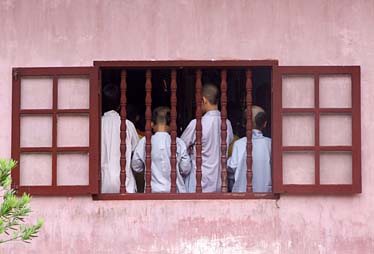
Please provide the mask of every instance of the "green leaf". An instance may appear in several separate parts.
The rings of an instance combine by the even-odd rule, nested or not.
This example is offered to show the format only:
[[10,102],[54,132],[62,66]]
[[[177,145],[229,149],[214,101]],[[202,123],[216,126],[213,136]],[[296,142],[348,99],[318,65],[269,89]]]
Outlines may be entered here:
[[0,240],[0,243],[17,240],[20,239],[25,242],[29,243],[31,239],[36,237],[43,225],[43,220],[39,218],[35,225],[24,225],[24,218],[28,216],[31,211],[29,207],[31,200],[31,196],[25,193],[21,197],[17,197],[14,190],[8,188],[11,184],[11,170],[16,166],[17,162],[13,160],[0,159],[0,187],[6,190],[4,194],[2,202],[0,205],[0,239],[3,234],[7,235],[11,234],[14,236],[5,240]]

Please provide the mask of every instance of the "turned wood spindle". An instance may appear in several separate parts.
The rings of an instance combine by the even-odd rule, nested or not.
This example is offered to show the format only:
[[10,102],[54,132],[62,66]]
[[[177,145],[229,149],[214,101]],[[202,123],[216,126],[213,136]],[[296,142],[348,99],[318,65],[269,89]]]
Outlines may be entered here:
[[195,97],[196,101],[196,192],[202,192],[201,182],[202,174],[202,122],[201,124],[202,112],[201,106],[202,102],[202,72],[199,68],[196,72],[196,84],[195,82],[196,89],[196,93]]
[[251,77],[252,79],[252,73],[250,69],[249,68],[246,72],[246,111],[246,125],[247,147],[247,159],[246,157],[247,163],[247,192],[252,192],[252,175],[253,177],[252,168],[252,82]]
[[227,148],[227,122],[226,124],[227,116],[227,70],[222,70],[221,73],[221,86],[220,84],[221,92],[221,173],[222,187],[221,185],[222,192],[226,192],[228,191],[227,174],[227,160],[226,156]]
[[152,114],[151,110],[152,100],[152,81],[151,83],[152,74],[151,70],[148,69],[146,72],[146,82],[145,86],[146,94],[145,102],[146,108],[145,116],[146,124],[145,128],[146,144],[146,167],[145,171],[146,185],[145,192],[147,193],[151,193],[151,149],[152,151],[151,142],[151,138],[152,134],[151,123]]
[[121,81],[120,88],[121,92],[120,103],[121,108],[120,113],[121,122],[120,129],[120,137],[121,141],[120,146],[120,165],[121,169],[120,170],[120,182],[121,180],[120,189],[120,193],[126,193],[126,139],[126,107],[127,99],[126,95],[127,85],[126,77],[127,79],[127,74],[126,70],[122,70],[121,73]]
[[176,140],[177,136],[177,126],[176,122],[177,116],[177,109],[176,111],[177,103],[177,98],[176,94],[177,88],[177,72],[174,68],[171,72],[171,97],[170,101],[171,105],[171,115],[170,113],[171,121],[170,127],[171,135],[171,155],[170,159],[171,167],[171,191],[172,193],[176,193],[176,183],[177,171],[176,173],[177,167],[177,160],[176,156],[177,148]]

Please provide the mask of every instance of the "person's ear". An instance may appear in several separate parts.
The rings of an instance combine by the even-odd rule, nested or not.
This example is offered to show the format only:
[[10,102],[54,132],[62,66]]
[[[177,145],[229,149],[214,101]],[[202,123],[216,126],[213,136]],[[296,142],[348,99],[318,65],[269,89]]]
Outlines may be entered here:
[[203,95],[202,100],[203,104],[206,104],[207,102],[207,100]]
[[264,130],[267,126],[267,122],[266,120],[263,126],[263,128]]
[[154,128],[154,124],[152,120],[151,123],[151,128]]

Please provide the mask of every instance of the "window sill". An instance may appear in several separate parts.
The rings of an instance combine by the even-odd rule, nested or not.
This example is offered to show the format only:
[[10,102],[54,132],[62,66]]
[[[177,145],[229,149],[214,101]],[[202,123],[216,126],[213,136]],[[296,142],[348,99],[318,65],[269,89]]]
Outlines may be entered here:
[[141,193],[126,193],[122,194],[101,194],[93,195],[93,200],[218,200],[225,199],[223,200],[238,199],[279,199],[280,195],[273,193],[151,193],[147,194]]

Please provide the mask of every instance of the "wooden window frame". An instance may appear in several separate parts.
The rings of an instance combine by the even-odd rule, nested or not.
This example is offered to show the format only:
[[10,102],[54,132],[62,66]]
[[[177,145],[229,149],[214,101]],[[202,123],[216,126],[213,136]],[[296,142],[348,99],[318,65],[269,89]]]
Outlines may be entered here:
[[[101,92],[101,71],[107,69],[122,69],[126,70],[135,69],[171,69],[169,70],[185,68],[206,69],[212,68],[229,69],[259,67],[270,67],[273,71],[278,65],[278,60],[239,60],[203,61],[198,60],[180,61],[170,61],[166,60],[164,61],[94,61],[94,66],[97,70],[100,78],[99,83],[99,89]],[[99,194],[93,195],[93,200],[188,200],[211,199],[278,199],[279,195],[276,193],[255,193],[251,192],[241,193],[230,193],[226,192],[208,193],[197,192],[195,193],[139,193]],[[97,120],[101,123],[101,118]],[[272,83],[274,82],[272,74]],[[101,113],[101,106],[99,106],[100,110]],[[99,101],[101,104],[101,99]]]
[[[75,195],[92,194],[93,200],[188,200],[211,199],[276,199],[280,197],[279,193],[338,194],[361,193],[361,176],[360,91],[360,68],[356,66],[279,66],[277,60],[247,60],[211,61],[94,61],[94,67],[57,67],[35,68],[13,68],[12,158],[19,160],[20,152],[51,152],[55,154],[59,152],[89,151],[90,155],[89,166],[89,186],[34,186],[19,186],[20,174],[18,165],[12,172],[13,186],[19,193],[26,192],[36,195]],[[271,67],[272,107],[272,146],[273,166],[272,170],[273,188],[273,193],[251,193],[251,182],[247,185],[248,192],[243,193],[143,193],[100,194],[100,178],[101,102],[101,72],[105,69],[151,69],[169,68],[173,70],[184,68],[193,68],[197,69],[214,68],[223,69],[261,67]],[[283,185],[282,178],[282,125],[282,113],[300,112],[296,109],[282,109],[282,85],[280,77],[281,73],[311,74],[313,75],[324,74],[321,68],[328,74],[349,74],[356,73],[352,77],[352,106],[351,110],[327,109],[300,109],[304,112],[331,113],[352,113],[352,158],[353,180],[351,186],[324,186],[320,185],[316,186],[305,185],[297,186]],[[53,97],[56,98],[57,77],[74,75],[81,76],[85,74],[90,76],[90,110],[59,110],[54,99],[52,109],[20,110],[20,76],[46,76],[55,78],[53,84],[54,88]],[[90,113],[90,144],[88,148],[56,148],[56,114],[75,114],[77,113]],[[53,140],[52,149],[40,148],[20,148],[20,118],[22,114],[53,115]],[[56,183],[56,155],[52,157],[52,179],[52,183]],[[250,76],[247,72],[247,91],[250,86]],[[126,84],[121,84],[121,90],[126,89]],[[333,151],[342,151],[347,148],[338,148]],[[126,101],[121,101],[121,105],[126,105]],[[248,171],[247,176],[251,177],[252,173]],[[125,188],[122,182],[121,187]],[[247,112],[247,117],[251,114]],[[222,162],[226,159],[222,157]],[[173,162],[176,158],[171,158]],[[121,176],[125,173],[121,171]]]
[[[27,68],[13,68],[13,85],[12,94],[13,98],[12,105],[12,158],[19,162],[21,152],[34,153],[51,153],[52,159],[52,185],[20,186],[20,169],[18,163],[12,172],[12,188],[16,190],[19,195],[25,192],[35,195],[80,195],[98,193],[98,176],[99,140],[96,134],[99,130],[97,120],[99,118],[98,111],[98,105],[97,75],[94,68],[90,67],[31,67]],[[88,185],[57,185],[57,153],[80,153],[85,152],[89,154],[89,181]],[[73,116],[82,114],[89,115],[89,125],[90,130],[88,147],[57,147],[57,119],[58,115],[64,115]],[[20,119],[22,115],[45,116],[52,116],[52,143],[51,147],[32,147],[22,148],[20,145]],[[24,77],[47,77],[53,79],[52,109],[21,109],[21,79]],[[89,109],[58,109],[58,79],[62,77],[75,77],[88,76],[90,86],[89,93]]]
[[[360,70],[360,66],[278,66],[274,74],[274,81],[273,112],[274,116],[273,121],[277,123],[278,127],[274,129],[273,144],[273,188],[276,193],[307,194],[350,194],[361,193],[362,189],[361,170],[361,129]],[[282,156],[285,151],[290,152],[313,151],[315,156],[315,184],[283,184]],[[320,184],[320,151],[342,152],[347,151],[352,152],[352,184]],[[282,75],[313,76],[314,80],[314,108],[282,108]],[[283,115],[296,114],[309,114],[314,114],[315,134],[314,146],[295,146],[287,147],[282,145],[282,119]],[[319,77],[326,75],[351,75],[351,108],[320,108],[319,91],[320,93]],[[320,145],[320,114],[331,114],[335,115],[342,114],[351,114],[352,124],[352,144],[349,146],[324,146]]]

